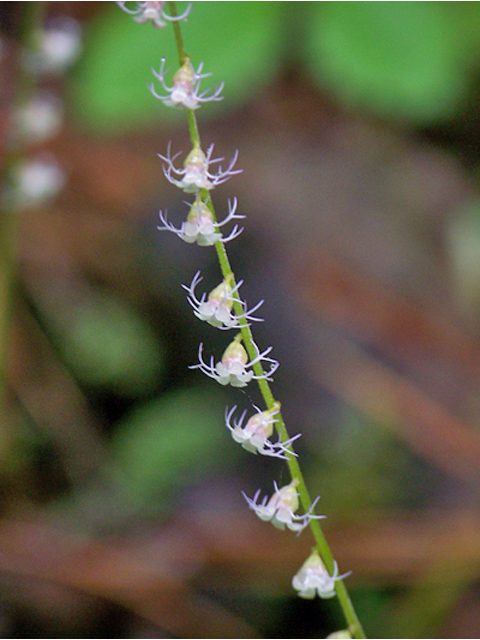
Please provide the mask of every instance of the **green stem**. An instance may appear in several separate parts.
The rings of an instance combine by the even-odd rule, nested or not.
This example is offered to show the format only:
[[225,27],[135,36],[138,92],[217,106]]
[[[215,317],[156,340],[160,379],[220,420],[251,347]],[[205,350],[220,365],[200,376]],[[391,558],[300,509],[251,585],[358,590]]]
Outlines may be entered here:
[[[337,580],[335,584],[336,592],[347,622],[350,633],[356,638],[362,638],[366,637],[347,590],[342,580]],[[309,524],[318,550],[330,574],[334,573],[335,565],[334,558],[318,520],[312,519]],[[287,460],[290,474],[292,479],[298,482],[297,488],[303,508],[307,512],[311,509],[312,501],[296,456],[290,455]],[[257,382],[266,405],[269,410],[279,407],[280,403],[275,399],[260,361],[253,365],[254,374],[260,378]],[[252,332],[247,320],[244,318],[239,320],[240,328],[243,341],[250,360],[254,360],[257,356],[259,351],[254,340]],[[223,277],[228,280],[235,286],[235,280],[224,242],[218,241],[215,245]],[[200,137],[195,112],[190,109],[186,108],[188,122],[192,146],[200,145]],[[184,46],[179,22],[173,22],[175,36],[179,61],[181,66],[188,58]],[[289,435],[280,411],[276,416],[276,427],[282,442],[288,441]],[[214,206],[207,190],[201,190],[202,199],[207,203],[216,221]],[[234,293],[234,309],[238,317],[244,312],[239,295]],[[169,7],[172,16],[177,17],[176,2],[170,0]],[[289,450],[293,453],[293,448],[290,444]]]

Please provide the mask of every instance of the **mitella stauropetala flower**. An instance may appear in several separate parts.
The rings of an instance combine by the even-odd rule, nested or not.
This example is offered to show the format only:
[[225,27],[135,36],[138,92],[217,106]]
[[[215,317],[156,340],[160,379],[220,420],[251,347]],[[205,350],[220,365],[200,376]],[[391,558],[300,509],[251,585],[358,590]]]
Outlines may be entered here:
[[307,513],[303,515],[296,515],[299,506],[299,497],[296,488],[298,485],[298,480],[293,480],[291,483],[280,488],[274,480],[275,491],[269,500],[266,495],[260,504],[257,502],[260,495],[260,490],[257,491],[252,499],[243,494],[249,506],[257,515],[261,519],[265,521],[269,521],[276,527],[282,529],[288,528],[298,534],[309,524],[312,519],[320,519],[325,517],[312,514],[312,512],[318,499],[315,500]]
[[335,561],[333,575],[329,574],[317,550],[314,550],[297,573],[292,580],[292,586],[299,592],[298,595],[303,598],[312,599],[317,595],[322,598],[327,599],[335,596],[335,582],[344,578],[349,575],[349,572],[339,577],[337,564]]
[[221,94],[224,84],[223,82],[213,89],[207,89],[200,93],[200,86],[201,80],[212,75],[211,73],[202,73],[203,63],[200,64],[195,72],[189,57],[174,75],[171,88],[168,86],[165,80],[165,58],[162,58],[160,69],[158,73],[152,69],[153,73],[162,86],[167,95],[161,95],[156,92],[153,83],[150,86],[150,90],[155,97],[160,100],[167,106],[177,107],[182,106],[191,109],[197,109],[203,103],[222,100],[224,98]]
[[[266,356],[273,348],[269,347],[263,352],[258,354],[256,358],[250,361],[248,359],[248,355],[244,347],[240,342],[241,338],[240,333],[229,345],[223,354],[221,361],[216,363],[212,355],[209,365],[203,359],[203,343],[200,344],[198,354],[200,363],[190,366],[191,369],[198,368],[206,375],[217,381],[221,385],[230,385],[236,387],[244,387],[253,379],[257,380],[262,379],[271,380],[270,376],[275,372],[279,365],[277,361]],[[262,375],[256,375],[251,367],[258,362],[268,362],[270,366],[270,370]]]
[[245,303],[239,299],[238,302],[243,309],[243,313],[237,315],[233,309],[234,303],[237,299],[234,296],[243,283],[242,279],[233,287],[233,276],[223,280],[218,286],[213,289],[207,297],[204,292],[198,300],[195,290],[202,278],[198,270],[189,286],[182,285],[188,294],[187,299],[194,311],[194,315],[201,320],[221,329],[239,328],[239,320],[256,321],[263,321],[263,319],[251,315],[264,303],[263,299],[248,311]]
[[257,411],[254,415],[250,417],[244,427],[243,424],[247,411],[243,412],[239,419],[233,419],[233,427],[232,424],[232,419],[237,407],[233,405],[232,409],[226,411],[225,419],[227,428],[229,429],[234,440],[242,445],[246,450],[255,454],[259,453],[263,455],[286,459],[290,456],[297,455],[291,450],[291,445],[301,434],[294,436],[283,442],[279,438],[277,442],[271,442],[269,438],[273,435],[274,429],[274,425],[276,421],[275,417],[279,412],[280,408],[277,406],[270,410],[261,411],[258,407],[254,407]]
[[205,201],[197,194],[195,201],[191,206],[186,220],[181,224],[180,228],[176,228],[167,218],[167,214],[160,211],[159,216],[163,225],[156,227],[160,230],[167,230],[174,233],[184,241],[191,244],[196,243],[200,246],[212,246],[218,241],[225,243],[230,241],[242,234],[243,228],[235,224],[228,235],[224,236],[220,229],[234,219],[244,219],[244,215],[236,213],[237,203],[236,197],[228,201],[229,211],[228,215],[220,222],[215,221],[213,214]]
[[135,2],[136,8],[134,9],[129,9],[126,5],[126,1],[117,1],[116,4],[124,11],[130,15],[134,16],[134,20],[139,24],[143,24],[151,21],[154,27],[161,29],[167,25],[167,22],[181,21],[186,19],[190,12],[191,8],[191,4],[189,4],[185,12],[178,16],[171,16],[166,13],[164,9],[165,1],[147,1],[141,2]]
[[210,190],[219,185],[227,181],[232,176],[242,172],[242,169],[234,169],[238,156],[237,150],[225,171],[219,164],[216,173],[212,173],[209,169],[212,164],[218,164],[224,160],[224,158],[218,158],[212,159],[213,149],[213,144],[209,147],[206,154],[202,150],[199,143],[196,143],[186,158],[182,169],[176,168],[174,162],[181,152],[178,152],[172,156],[170,144],[168,146],[166,156],[159,154],[159,157],[166,163],[163,168],[165,177],[173,184],[188,193],[196,193],[201,189]]

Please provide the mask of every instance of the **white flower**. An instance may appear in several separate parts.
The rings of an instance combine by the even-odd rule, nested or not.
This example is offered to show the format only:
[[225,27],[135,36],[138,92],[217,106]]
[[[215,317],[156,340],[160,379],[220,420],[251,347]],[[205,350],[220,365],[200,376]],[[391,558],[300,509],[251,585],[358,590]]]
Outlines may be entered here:
[[318,551],[314,550],[292,580],[292,587],[297,590],[300,597],[308,599],[312,599],[317,595],[325,599],[335,597],[335,582],[344,578],[351,574],[349,572],[340,576],[338,574],[338,567],[336,562],[334,562],[334,574],[330,575],[319,555]]
[[18,165],[12,172],[12,183],[10,187],[6,189],[2,197],[4,206],[17,210],[32,207],[38,206],[56,196],[64,186],[66,181],[65,175],[58,165],[53,159],[45,158],[39,158],[32,160],[28,160]]
[[116,4],[123,10],[134,17],[134,20],[138,23],[143,24],[151,20],[155,27],[160,29],[166,26],[166,21],[178,21],[183,20],[185,21],[191,10],[191,4],[189,4],[185,12],[179,16],[173,17],[166,14],[164,10],[165,1],[152,1],[136,2],[136,9],[130,9],[126,7],[126,1],[117,1]]
[[[176,153],[173,157],[170,154],[170,143],[167,150],[167,156],[159,155],[166,164],[163,168],[164,174],[171,183],[187,192],[194,193],[202,189],[210,190],[226,181],[232,176],[243,171],[233,169],[238,157],[238,152],[236,151],[225,172],[220,165],[216,174],[212,174],[209,170],[209,165],[221,162],[224,158],[211,159],[213,151],[213,145],[210,146],[205,155],[199,145],[195,145],[185,160],[183,169],[177,169],[173,164],[175,160],[181,152]],[[179,181],[174,176],[182,177]]]
[[[265,356],[271,351],[272,347],[267,348],[263,353],[259,353],[255,359],[248,362],[248,356],[246,350],[239,341],[241,339],[238,335],[235,340],[231,342],[225,351],[220,362],[215,363],[212,355],[209,365],[205,363],[202,356],[203,348],[203,343],[200,344],[198,354],[200,362],[198,364],[189,366],[191,369],[198,368],[206,375],[214,379],[222,385],[231,385],[235,387],[244,387],[253,379],[265,379],[271,381],[271,377],[278,367],[278,362]],[[258,362],[267,362],[271,364],[269,372],[259,376],[255,375],[251,367]]]
[[228,200],[229,212],[226,218],[220,223],[216,222],[212,212],[205,202],[197,195],[195,202],[191,205],[189,213],[185,222],[183,222],[180,228],[174,227],[168,220],[166,215],[161,210],[158,215],[164,226],[159,226],[158,229],[171,231],[187,243],[196,243],[201,246],[212,246],[218,241],[225,243],[239,236],[244,229],[235,224],[232,230],[228,236],[223,237],[219,229],[234,219],[242,219],[246,216],[236,213],[237,201],[235,197],[232,201]]
[[233,297],[243,283],[242,280],[233,287],[230,281],[225,280],[210,292],[207,299],[204,292],[199,300],[196,296],[195,289],[202,278],[198,270],[189,286],[182,285],[188,294],[187,299],[194,311],[194,315],[200,319],[207,322],[213,326],[222,329],[238,328],[240,318],[252,321],[262,321],[263,319],[255,317],[252,314],[264,303],[263,299],[248,312],[245,302],[238,300],[244,309],[244,313],[237,316],[233,310],[234,301],[238,299]]
[[242,445],[246,450],[255,454],[259,453],[264,455],[276,457],[283,459],[288,459],[287,454],[295,456],[296,455],[290,448],[291,443],[298,438],[301,434],[296,435],[282,443],[279,439],[276,443],[272,443],[269,439],[273,433],[275,420],[274,416],[279,413],[279,406],[271,410],[262,411],[257,407],[254,408],[258,411],[247,421],[246,426],[242,428],[243,422],[246,415],[246,411],[243,412],[239,420],[234,420],[234,426],[231,425],[231,419],[237,407],[233,406],[231,410],[227,412],[225,418],[227,427],[230,431],[234,440]]
[[37,35],[37,51],[25,51],[25,62],[26,66],[30,71],[57,75],[61,74],[76,61],[81,52],[82,46],[82,39],[81,28],[78,22],[70,18],[63,18],[52,23]]
[[190,109],[195,109],[199,107],[201,102],[218,101],[224,99],[220,94],[224,86],[223,82],[210,93],[211,89],[208,89],[201,93],[199,91],[201,80],[213,74],[209,73],[202,74],[203,63],[201,62],[196,72],[194,69],[189,58],[175,74],[173,78],[173,86],[169,88],[164,79],[165,73],[164,69],[165,61],[163,57],[159,72],[152,71],[161,84],[163,88],[169,95],[163,96],[156,93],[153,84],[150,85],[150,89],[153,95],[162,101],[166,106],[184,106]]
[[259,489],[251,500],[243,493],[250,507],[254,511],[261,520],[272,522],[274,526],[283,530],[286,526],[291,530],[300,534],[303,529],[309,524],[312,519],[319,519],[326,516],[316,516],[311,513],[318,499],[316,499],[307,513],[300,516],[295,514],[299,507],[298,493],[295,488],[298,484],[298,480],[294,480],[289,484],[279,489],[275,481],[274,482],[275,492],[270,499],[265,496],[261,504],[256,504],[260,493]]
[[49,92],[41,91],[29,101],[13,112],[13,137],[24,140],[28,143],[38,143],[47,140],[56,134],[61,128],[63,116],[63,106],[60,98]]

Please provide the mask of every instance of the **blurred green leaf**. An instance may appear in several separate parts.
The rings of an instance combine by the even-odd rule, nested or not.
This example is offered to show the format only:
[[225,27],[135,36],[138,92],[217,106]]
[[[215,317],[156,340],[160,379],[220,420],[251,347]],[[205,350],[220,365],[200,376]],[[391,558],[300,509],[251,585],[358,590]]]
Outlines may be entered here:
[[422,124],[451,116],[460,99],[465,95],[468,86],[466,74],[457,51],[457,30],[453,27],[440,2],[334,2],[312,3],[312,18],[309,24],[307,55],[310,69],[321,83],[328,86],[348,105],[371,109],[381,115],[402,117]]
[[428,487],[416,487],[414,479],[418,477],[418,471],[414,465],[415,459],[404,444],[398,441],[393,432],[384,426],[371,421],[346,406],[334,432],[319,452],[320,460],[313,466],[309,474],[311,484],[326,487],[322,497],[322,507],[329,516],[341,519],[360,517],[364,520],[372,514],[375,518],[379,511],[394,507],[398,508],[405,501],[410,501],[410,506],[423,498],[423,491],[427,491]]
[[163,348],[149,324],[133,309],[113,298],[102,295],[91,299],[76,308],[71,320],[62,330],[58,337],[63,355],[75,374],[81,381],[90,385],[107,388],[127,396],[134,396],[148,394],[157,386],[164,367]]
[[[158,70],[161,58],[165,57],[172,74],[179,67],[172,26],[168,26],[160,31],[149,24],[140,25],[111,2],[108,6],[91,24],[86,36],[85,54],[70,85],[74,112],[80,120],[91,128],[104,132],[115,129],[126,129],[146,124],[156,119],[168,120],[176,115],[185,116],[182,112],[165,107],[153,97],[147,87],[154,79],[151,68]],[[237,107],[246,102],[259,87],[273,77],[278,62],[281,43],[279,23],[281,11],[280,2],[195,2],[188,22],[182,24],[184,43],[195,67],[203,60],[205,72],[212,72],[212,77],[204,81],[204,87],[225,81],[226,95],[224,102],[203,105],[202,111],[217,112],[221,108]]]
[[478,66],[480,59],[480,3],[476,2],[462,2],[441,2],[440,6],[446,17],[455,39],[455,50],[458,60],[462,61],[471,67],[474,65]]
[[451,271],[454,278],[456,299],[462,311],[474,321],[478,316],[480,305],[480,198],[475,198],[459,206],[455,216],[450,218],[446,227],[446,237],[449,254]]
[[[228,435],[223,419],[224,407],[222,397],[193,389],[187,389],[149,402],[137,408],[119,424],[112,443],[119,467],[123,469],[132,488],[146,499],[161,496],[177,487],[226,464],[228,457],[224,452]],[[235,448],[231,446],[232,456]]]

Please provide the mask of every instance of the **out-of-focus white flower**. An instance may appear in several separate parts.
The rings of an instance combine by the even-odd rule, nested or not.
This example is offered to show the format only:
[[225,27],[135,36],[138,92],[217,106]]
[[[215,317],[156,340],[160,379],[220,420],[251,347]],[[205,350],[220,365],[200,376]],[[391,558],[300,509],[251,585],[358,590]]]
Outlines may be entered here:
[[243,422],[246,415],[246,411],[243,412],[239,420],[235,419],[232,427],[231,420],[237,407],[233,406],[226,414],[225,419],[227,427],[230,431],[234,440],[242,445],[246,450],[255,454],[259,453],[263,455],[275,457],[287,460],[289,455],[292,456],[297,455],[290,449],[290,445],[302,434],[298,434],[282,443],[280,439],[274,443],[268,439],[273,435],[275,416],[279,413],[279,406],[271,410],[262,411],[256,406],[257,413],[252,416],[243,428]]
[[28,160],[20,164],[13,170],[12,175],[11,184],[6,190],[3,195],[3,205],[15,209],[21,209],[33,207],[40,205],[56,196],[64,186],[66,181],[65,175],[56,162],[52,159],[38,158],[40,159]]
[[[187,192],[195,193],[202,189],[210,190],[226,181],[234,175],[242,172],[242,170],[234,170],[233,168],[238,158],[238,151],[236,151],[226,170],[219,166],[217,172],[214,174],[209,171],[209,166],[221,162],[224,158],[212,159],[213,145],[210,146],[205,155],[199,145],[195,145],[185,160],[183,169],[177,169],[174,164],[175,159],[179,156],[181,152],[176,153],[173,157],[170,154],[170,145],[169,143],[166,156],[159,154],[159,157],[167,164],[162,168],[166,177],[171,183]],[[182,177],[179,181],[175,176]]]
[[74,19],[65,17],[54,22],[47,26],[44,30],[40,31],[37,37],[37,51],[27,51],[25,61],[27,69],[33,72],[56,75],[60,75],[77,60],[81,52],[82,46],[82,39],[81,28],[78,22]]
[[12,125],[14,139],[20,139],[32,144],[42,142],[56,135],[61,128],[63,116],[63,104],[59,97],[47,91],[41,91],[28,102],[15,110]]
[[183,240],[188,243],[196,243],[201,246],[212,246],[218,241],[225,243],[237,237],[242,233],[243,229],[239,227],[235,224],[229,235],[224,237],[219,229],[234,219],[242,219],[246,216],[236,213],[237,203],[236,198],[228,201],[229,211],[227,216],[221,223],[215,222],[212,212],[205,202],[197,195],[195,202],[191,205],[187,220],[178,228],[174,227],[167,219],[167,215],[160,211],[159,216],[163,226],[158,226],[158,230],[167,230],[174,233]]
[[296,489],[299,480],[294,480],[280,489],[274,480],[275,493],[269,499],[265,496],[261,504],[256,504],[260,494],[260,490],[257,491],[252,500],[243,494],[250,508],[255,511],[258,517],[265,521],[269,521],[276,527],[280,529],[285,529],[285,526],[299,534],[309,524],[312,519],[320,519],[326,516],[316,516],[311,513],[318,499],[316,499],[307,513],[303,515],[296,515],[299,505],[298,493]]
[[177,17],[170,16],[164,12],[165,1],[147,1],[141,2],[136,2],[136,9],[129,9],[126,5],[126,1],[117,1],[116,4],[123,10],[130,15],[134,16],[134,19],[137,23],[142,24],[152,21],[153,26],[160,29],[166,26],[167,21],[173,22],[183,20],[185,21],[191,10],[191,4],[189,4],[185,12]]
[[172,87],[168,86],[165,81],[165,72],[164,67],[166,58],[162,58],[161,64],[159,72],[152,71],[168,95],[164,96],[157,94],[152,83],[150,89],[153,95],[162,101],[165,105],[174,107],[182,105],[190,109],[195,109],[199,107],[200,103],[223,100],[223,96],[220,95],[224,85],[223,82],[213,90],[208,89],[201,93],[199,91],[201,80],[213,74],[207,73],[202,74],[203,63],[201,62],[196,72],[188,58],[180,69],[174,74]]
[[[225,351],[220,362],[215,363],[213,355],[210,360],[210,364],[205,363],[203,359],[203,343],[200,344],[198,353],[199,359],[199,364],[189,366],[191,369],[198,368],[206,375],[214,379],[222,385],[230,385],[236,387],[244,387],[253,379],[265,379],[271,381],[271,377],[280,364],[276,361],[266,356],[272,349],[272,347],[267,348],[264,352],[258,354],[254,360],[248,361],[248,355],[244,347],[240,342],[241,337],[237,336],[230,344]],[[253,365],[259,362],[268,362],[270,365],[270,370],[266,373],[260,376],[255,375],[252,369]]]
[[[338,574],[338,567],[336,561],[334,564],[334,574],[330,575],[321,559],[317,550],[314,550],[293,578],[292,583],[293,588],[297,590],[300,597],[308,599],[312,599],[317,595],[322,598],[327,599],[335,596],[335,582],[344,578],[350,574],[350,572],[340,576]],[[349,636],[335,636],[338,637],[351,637]]]
[[189,286],[182,285],[188,294],[187,299],[194,311],[194,315],[200,319],[207,322],[213,326],[223,329],[238,328],[240,318],[249,321],[262,321],[263,319],[255,317],[252,314],[265,302],[262,300],[250,310],[247,310],[246,304],[242,300],[237,300],[245,310],[241,315],[237,316],[233,310],[234,300],[234,295],[243,283],[241,280],[233,287],[230,281],[225,280],[209,293],[208,298],[204,292],[199,300],[196,296],[195,289],[202,278],[198,270]]

